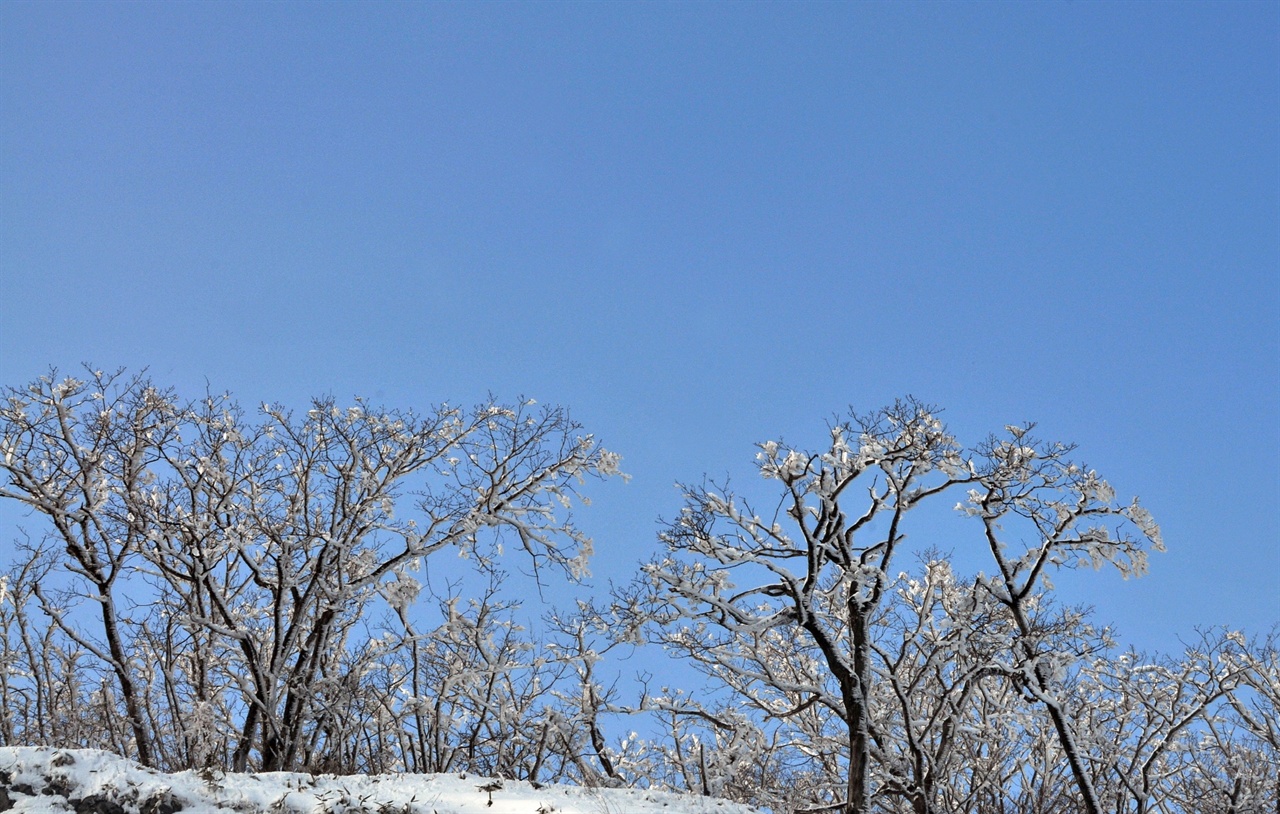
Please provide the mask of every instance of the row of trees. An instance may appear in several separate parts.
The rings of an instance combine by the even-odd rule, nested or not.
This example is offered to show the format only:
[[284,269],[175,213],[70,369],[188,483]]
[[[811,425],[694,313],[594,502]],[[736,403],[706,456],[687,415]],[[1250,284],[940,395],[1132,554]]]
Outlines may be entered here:
[[[685,489],[685,506],[660,535],[661,551],[629,585],[526,630],[499,568],[510,556],[535,579],[581,579],[592,547],[569,513],[586,481],[617,476],[619,462],[557,408],[490,403],[468,410],[443,405],[422,414],[317,400],[301,415],[266,404],[252,418],[227,395],[187,401],[139,376],[91,371],[81,379],[48,376],[4,392],[0,412],[1,495],[29,507],[33,529],[17,539],[0,586],[0,737],[4,742],[107,748],[159,767],[335,771],[468,771],[534,780],[668,786],[788,811],[895,812],[1274,812],[1280,810],[1280,667],[1276,639],[1250,640],[1226,630],[1207,631],[1178,659],[1123,652],[1084,612],[1054,603],[1048,574],[1083,563],[1140,575],[1161,537],[1149,514],[1071,458],[1071,447],[1036,440],[1030,426],[1016,426],[971,448],[960,446],[930,408],[912,400],[831,424],[830,443],[814,453],[771,442],[759,447],[760,503],[711,482]],[[611,650],[655,643],[703,673],[706,685],[694,693],[655,684],[628,696],[617,688]],[[962,520],[946,528],[946,543],[985,550],[990,573],[963,579],[939,551],[907,546],[907,533],[939,534],[937,507],[953,504]],[[466,558],[476,576],[436,592],[416,576],[445,549]],[[646,733],[610,738],[620,724]]]
[[[444,405],[422,415],[318,400],[301,416],[267,404],[253,421],[226,395],[185,403],[141,377],[93,372],[86,379],[47,377],[5,394],[0,441],[7,481],[0,494],[24,503],[45,521],[45,534],[18,547],[23,557],[9,586],[7,655],[20,654],[25,670],[6,669],[6,736],[58,736],[46,719],[78,708],[51,702],[61,678],[81,677],[86,658],[103,677],[95,691],[128,736],[114,741],[145,764],[174,766],[224,759],[234,768],[288,769],[320,758],[352,687],[394,647],[376,642],[389,634],[417,654],[411,685],[429,680],[430,651],[447,646],[447,638],[419,635],[409,611],[420,585],[411,575],[429,556],[450,547],[486,566],[498,546],[517,545],[534,569],[555,568],[576,579],[583,571],[591,547],[567,514],[582,481],[616,474],[617,456],[595,445],[560,409],[490,403],[468,411]],[[368,628],[376,604],[393,611],[401,626],[369,643]],[[43,632],[31,623],[31,601],[47,621]],[[13,680],[30,673],[31,682],[19,690]],[[208,743],[215,732],[230,754]]]

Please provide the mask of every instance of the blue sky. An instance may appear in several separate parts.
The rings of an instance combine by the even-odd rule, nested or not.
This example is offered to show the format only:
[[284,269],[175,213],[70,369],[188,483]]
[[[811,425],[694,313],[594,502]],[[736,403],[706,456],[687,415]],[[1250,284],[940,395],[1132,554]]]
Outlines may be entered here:
[[873,409],[905,393],[942,405],[954,429],[969,443],[1008,423],[1037,420],[1042,436],[1079,443],[1082,458],[1156,514],[1170,549],[1138,583],[1092,572],[1059,580],[1065,599],[1092,603],[1138,647],[1171,648],[1195,626],[1222,623],[1262,630],[1280,619],[1280,20],[1276,3],[799,4],[41,3],[0,3],[0,383],[21,384],[55,365],[148,366],[154,378],[194,395],[208,383],[251,403],[362,395],[398,407],[524,395],[565,405],[623,459],[633,482],[601,489],[583,521],[598,539],[597,577],[624,580],[654,549],[655,519],[679,508],[673,482],[727,473],[751,479],[752,443],[775,437],[820,444],[832,412]]

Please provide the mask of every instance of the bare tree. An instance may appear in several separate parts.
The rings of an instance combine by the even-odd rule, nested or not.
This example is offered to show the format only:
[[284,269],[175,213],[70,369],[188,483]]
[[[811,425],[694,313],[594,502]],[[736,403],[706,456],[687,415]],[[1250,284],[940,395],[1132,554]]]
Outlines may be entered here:
[[[973,478],[954,440],[926,405],[906,400],[868,417],[855,417],[832,426],[830,447],[819,453],[788,449],[773,441],[762,445],[757,459],[761,475],[780,484],[780,503],[763,517],[727,489],[710,486],[686,488],[686,505],[660,535],[667,554],[643,567],[647,585],[622,601],[623,612],[657,639],[737,686],[743,698],[771,716],[797,714],[817,704],[840,720],[847,758],[845,790],[838,807],[849,814],[864,814],[871,807],[872,704],[874,668],[870,628],[890,585],[890,566],[903,541],[906,513],[924,500]],[[865,505],[855,512],[846,508],[857,494],[855,484],[864,485]],[[794,648],[798,658],[785,662],[774,659],[774,648]],[[807,665],[801,675],[781,675],[787,663]]]
[[155,464],[163,447],[172,441],[180,415],[171,395],[157,389],[143,378],[91,371],[86,379],[60,379],[52,372],[22,388],[5,388],[0,409],[0,470],[8,477],[0,487],[0,497],[15,499],[46,518],[52,540],[64,553],[66,570],[84,586],[82,593],[99,609],[97,637],[81,633],[57,605],[41,599],[54,623],[112,670],[124,705],[138,760],[150,766],[154,761],[151,735],[146,727],[133,663],[125,645],[117,585],[134,563],[144,539],[129,506],[129,494],[146,487],[149,468]]
[[1015,646],[1021,657],[1021,687],[1042,705],[1052,722],[1088,814],[1102,814],[1097,794],[1071,722],[1072,712],[1059,689],[1074,658],[1045,644],[1038,620],[1038,592],[1052,568],[1111,564],[1127,577],[1146,573],[1147,545],[1164,550],[1158,526],[1136,499],[1128,504],[1117,504],[1113,488],[1093,471],[1071,460],[1072,446],[1037,441],[1030,434],[1033,425],[1006,427],[1006,438],[992,437],[979,447],[975,470],[980,476],[959,509],[982,522],[983,533],[998,573],[986,582],[996,600],[1007,608],[1017,628]]
[[1076,727],[1081,731],[1080,747],[1093,763],[1104,768],[1098,774],[1099,799],[1110,809],[1143,813],[1169,810],[1164,803],[1171,798],[1170,780],[1191,769],[1189,742],[1203,732],[1205,725],[1225,709],[1247,671],[1237,633],[1217,630],[1201,632],[1199,640],[1179,658],[1145,656],[1132,651],[1102,654],[1082,665],[1076,684],[1080,710]]
[[[1062,624],[1039,611],[1045,569],[1073,565],[1078,557],[1116,564],[1128,573],[1141,573],[1145,555],[1142,539],[1160,543],[1155,525],[1136,503],[1121,508],[1098,476],[1068,461],[1069,446],[1033,444],[1025,427],[1010,427],[1008,440],[992,440],[965,452],[929,407],[908,398],[869,416],[855,416],[832,425],[830,446],[814,453],[772,442],[759,445],[759,474],[779,485],[778,504],[762,515],[747,500],[716,484],[685,489],[685,508],[660,534],[666,553],[644,566],[642,583],[619,596],[618,611],[633,629],[690,659],[767,717],[786,717],[816,708],[828,710],[839,723],[845,761],[843,798],[821,807],[856,814],[872,811],[873,793],[902,795],[916,811],[927,811],[932,797],[930,760],[946,760],[945,729],[983,674],[995,669],[1046,707],[1090,814],[1098,814],[1090,776],[1075,744],[1067,710],[1055,689],[1065,667],[1080,654],[1055,651],[1053,641]],[[987,609],[967,621],[1004,632],[996,648],[958,673],[940,678],[940,707],[933,712],[918,707],[903,684],[918,654],[876,648],[876,628],[895,582],[893,565],[906,540],[908,512],[955,487],[971,487],[959,509],[984,521],[981,542],[994,556],[999,576],[982,579],[972,588]],[[1002,536],[1017,523],[1027,525],[1035,541],[1023,552]],[[896,733],[881,727],[876,706],[894,705],[900,717]],[[925,725],[941,724],[928,748],[920,739]],[[887,674],[896,702],[875,687]],[[1112,517],[1123,526],[1115,532],[1092,521]],[[923,636],[927,626],[906,631],[909,638]],[[919,644],[947,649],[946,640]]]
[[1274,627],[1263,639],[1247,642],[1238,633],[1236,642],[1240,647],[1240,664],[1244,669],[1241,686],[1229,696],[1230,704],[1241,730],[1248,733],[1253,740],[1252,752],[1262,756],[1258,761],[1240,761],[1270,768],[1254,772],[1250,785],[1262,811],[1261,801],[1270,796],[1275,814],[1280,814],[1280,627]]
[[929,552],[919,574],[900,574],[872,633],[871,644],[877,663],[873,739],[883,795],[905,799],[914,814],[956,810],[954,796],[950,805],[943,803],[944,788],[966,768],[960,748],[966,727],[972,728],[976,694],[1008,678],[1011,671],[1007,652],[1011,626],[1007,617],[981,582],[956,580],[949,562],[936,552]]

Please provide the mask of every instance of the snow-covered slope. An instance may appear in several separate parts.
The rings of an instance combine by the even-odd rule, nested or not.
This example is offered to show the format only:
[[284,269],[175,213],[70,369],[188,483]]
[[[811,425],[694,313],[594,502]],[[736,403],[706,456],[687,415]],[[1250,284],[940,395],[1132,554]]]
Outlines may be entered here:
[[83,814],[200,814],[229,811],[292,814],[346,813],[395,814],[753,814],[755,809],[721,800],[655,791],[586,788],[559,785],[535,786],[527,782],[458,775],[317,776],[290,773],[226,774],[219,772],[158,773],[107,752],[0,746],[0,810],[24,814],[74,811]]

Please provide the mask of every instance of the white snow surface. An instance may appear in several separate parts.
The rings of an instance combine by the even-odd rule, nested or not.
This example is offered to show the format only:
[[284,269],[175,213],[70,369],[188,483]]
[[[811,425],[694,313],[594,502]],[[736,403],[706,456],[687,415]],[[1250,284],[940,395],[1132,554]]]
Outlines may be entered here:
[[496,780],[467,774],[346,776],[281,773],[237,774],[213,771],[164,774],[107,752],[29,747],[0,747],[0,789],[7,793],[14,814],[63,814],[97,796],[117,803],[130,814],[164,811],[198,814],[227,811],[290,814],[352,813],[389,814],[759,814],[757,809],[719,799],[652,790],[591,788],[554,784],[536,788],[527,781],[501,780],[501,788],[488,793],[480,789]]

